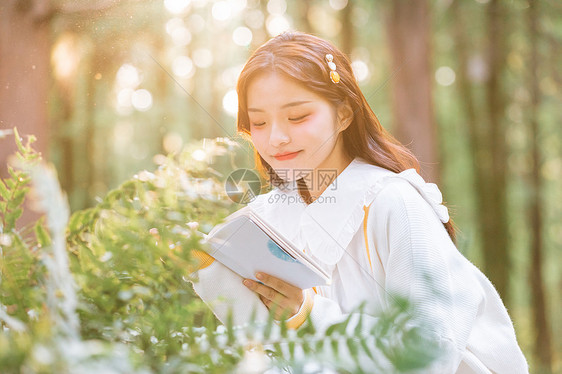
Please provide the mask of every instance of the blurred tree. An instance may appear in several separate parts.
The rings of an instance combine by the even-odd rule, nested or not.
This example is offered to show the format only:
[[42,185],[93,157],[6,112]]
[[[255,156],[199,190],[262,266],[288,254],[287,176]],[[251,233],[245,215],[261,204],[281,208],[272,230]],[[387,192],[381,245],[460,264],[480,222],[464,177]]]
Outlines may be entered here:
[[432,95],[432,78],[430,60],[431,51],[430,42],[430,22],[429,5],[427,0],[420,0],[413,2],[405,0],[395,0],[390,6],[387,22],[388,48],[391,53],[391,65],[394,70],[391,82],[393,117],[393,133],[399,140],[410,148],[420,161],[422,174],[426,180],[438,183],[440,174],[436,125],[433,108]]
[[[267,29],[265,18],[267,14],[268,14],[267,7],[267,2],[259,0],[256,5],[256,9],[254,9],[254,12],[260,12],[260,13],[264,19],[261,24],[261,28],[257,28],[253,30],[253,35],[250,47],[250,51],[252,54],[255,50],[269,39],[269,35]],[[300,3],[306,3],[304,1]],[[299,20],[302,21],[302,18]]]
[[296,22],[298,26],[297,29],[304,32],[310,33],[314,32],[309,18],[310,16],[310,1],[299,1],[297,5],[298,5],[299,9],[297,13]]
[[355,38],[354,33],[354,24],[352,15],[353,13],[353,2],[349,1],[345,7],[341,11],[341,22],[342,26],[341,39],[341,48],[343,52],[349,56],[353,50]]
[[461,8],[461,2],[457,0],[451,4],[451,12],[454,18],[455,50],[459,65],[458,84],[462,105],[466,114],[472,160],[477,206],[477,223],[482,239],[482,252],[484,260],[484,270],[506,303],[509,303],[509,280],[510,258],[508,250],[508,236],[506,194],[506,173],[507,169],[504,118],[506,97],[503,88],[503,78],[507,50],[505,36],[505,22],[506,12],[502,4],[495,0],[491,0],[487,7],[488,16],[487,21],[487,75],[485,85],[485,101],[481,105],[476,102],[468,72],[469,57],[467,52],[470,41],[466,33],[467,27],[463,20],[465,14]]
[[539,16],[539,2],[535,0],[530,0],[528,13],[530,53],[529,76],[529,90],[531,97],[529,112],[530,132],[529,137],[531,144],[532,166],[530,178],[531,191],[528,212],[529,225],[531,230],[531,253],[532,263],[529,270],[531,283],[531,293],[534,328],[535,332],[534,354],[538,362],[538,373],[552,373],[552,350],[551,337],[548,320],[544,288],[543,255],[544,244],[543,239],[543,225],[542,178],[540,172],[543,165],[539,141],[539,114],[541,102],[541,94],[539,86],[539,55],[538,48],[540,31],[538,22]]
[[[50,68],[49,63],[50,45],[49,21],[53,11],[49,0],[4,0],[0,4],[0,128],[7,129],[17,126],[21,135],[35,135],[38,140],[35,146],[39,152],[46,154],[49,137],[49,126],[47,106],[50,81]],[[15,145],[9,139],[0,140],[0,177],[7,177],[6,158],[16,152]]]
[[[36,149],[46,157],[49,142],[52,136],[48,110],[49,106],[52,68],[51,63],[52,42],[50,28],[54,16],[80,15],[89,18],[102,15],[104,11],[118,4],[114,1],[102,0],[90,2],[81,1],[77,2],[48,0],[5,0],[0,5],[0,76],[0,129],[18,127],[21,135],[33,135],[37,137]],[[15,146],[7,141],[0,149],[0,177],[7,177],[7,157],[15,152]],[[24,215],[18,223],[23,225],[35,219],[29,210],[25,210]],[[62,106],[63,113],[70,113],[69,102]],[[63,144],[67,153],[72,151],[73,144]],[[66,169],[71,173],[72,167]]]
[[498,0],[491,0],[488,6],[487,32],[488,36],[488,49],[487,60],[489,75],[486,85],[486,103],[485,107],[488,116],[487,139],[479,139],[486,148],[479,147],[478,152],[485,151],[485,156],[477,166],[482,168],[482,178],[486,187],[482,190],[484,204],[479,220],[481,224],[483,239],[483,253],[485,261],[485,272],[489,276],[506,303],[510,303],[509,286],[509,273],[511,266],[508,237],[507,212],[507,162],[505,134],[505,113],[507,98],[504,89],[504,82],[506,59],[508,50],[506,21],[508,17],[505,3]]

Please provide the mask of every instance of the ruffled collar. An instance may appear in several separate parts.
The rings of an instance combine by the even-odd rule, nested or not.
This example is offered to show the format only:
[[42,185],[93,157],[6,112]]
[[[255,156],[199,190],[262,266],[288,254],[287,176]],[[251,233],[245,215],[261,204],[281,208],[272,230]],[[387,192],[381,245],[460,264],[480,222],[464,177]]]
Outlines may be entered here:
[[408,181],[433,208],[443,223],[449,220],[447,208],[442,205],[442,195],[435,184],[425,182],[421,176],[413,169],[398,173],[370,164],[357,156],[337,177],[315,201],[308,205],[301,198],[296,187],[296,183],[290,183],[286,189],[276,188],[266,194],[260,195],[247,205],[299,248],[309,253],[329,270],[341,259],[349,243],[361,225],[365,214],[363,207],[370,204],[385,184],[394,178],[398,178]]

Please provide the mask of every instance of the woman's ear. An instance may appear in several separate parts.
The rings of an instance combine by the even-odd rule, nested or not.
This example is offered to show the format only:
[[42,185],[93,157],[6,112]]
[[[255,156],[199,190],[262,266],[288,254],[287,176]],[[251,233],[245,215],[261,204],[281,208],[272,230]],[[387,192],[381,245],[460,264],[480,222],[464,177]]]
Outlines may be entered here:
[[338,131],[341,132],[343,131],[353,122],[354,114],[353,110],[347,99],[345,101],[338,105],[336,113],[337,119]]

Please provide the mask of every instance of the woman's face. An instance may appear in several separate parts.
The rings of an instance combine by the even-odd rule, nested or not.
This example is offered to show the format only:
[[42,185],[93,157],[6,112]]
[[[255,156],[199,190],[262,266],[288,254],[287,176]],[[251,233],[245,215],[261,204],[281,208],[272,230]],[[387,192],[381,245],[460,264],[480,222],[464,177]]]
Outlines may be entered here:
[[261,157],[277,172],[278,176],[285,180],[292,180],[297,179],[314,170],[321,169],[337,169],[347,159],[343,150],[343,142],[338,134],[345,128],[339,127],[334,106],[323,98],[281,74],[268,73],[256,76],[250,83],[247,92],[247,100],[251,139]]

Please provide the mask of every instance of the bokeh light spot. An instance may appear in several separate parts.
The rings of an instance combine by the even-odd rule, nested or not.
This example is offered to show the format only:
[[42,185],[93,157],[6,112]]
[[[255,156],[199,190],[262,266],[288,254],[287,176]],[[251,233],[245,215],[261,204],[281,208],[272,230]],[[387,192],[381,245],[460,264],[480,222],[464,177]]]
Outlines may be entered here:
[[213,61],[213,56],[210,50],[203,48],[194,51],[192,57],[193,57],[193,61],[197,67],[201,68],[205,68],[210,67]]
[[360,82],[364,81],[368,78],[369,74],[369,69],[366,63],[360,60],[356,60],[352,62],[352,69],[355,76],[358,82]]
[[456,77],[455,73],[452,68],[451,68],[447,66],[443,66],[438,68],[435,74],[435,78],[438,84],[442,85],[443,86],[448,86],[452,85],[455,81]]
[[222,103],[224,109],[228,114],[232,115],[236,115],[238,111],[238,99],[236,91],[237,90],[231,89],[224,95]]
[[151,93],[145,89],[138,89],[133,92],[131,96],[131,100],[132,106],[136,109],[140,111],[145,111],[149,110],[152,106],[152,102],[153,102]]
[[175,14],[180,14],[184,12],[188,9],[189,6],[191,1],[189,0],[164,0],[164,6],[170,13]]
[[249,28],[245,27],[241,26],[243,27],[237,27],[233,32],[232,38],[233,38],[234,43],[240,46],[247,46],[251,43],[253,36],[252,32]]
[[193,62],[189,57],[185,56],[178,56],[173,60],[172,65],[172,70],[175,75],[183,78],[190,77],[194,74]]

